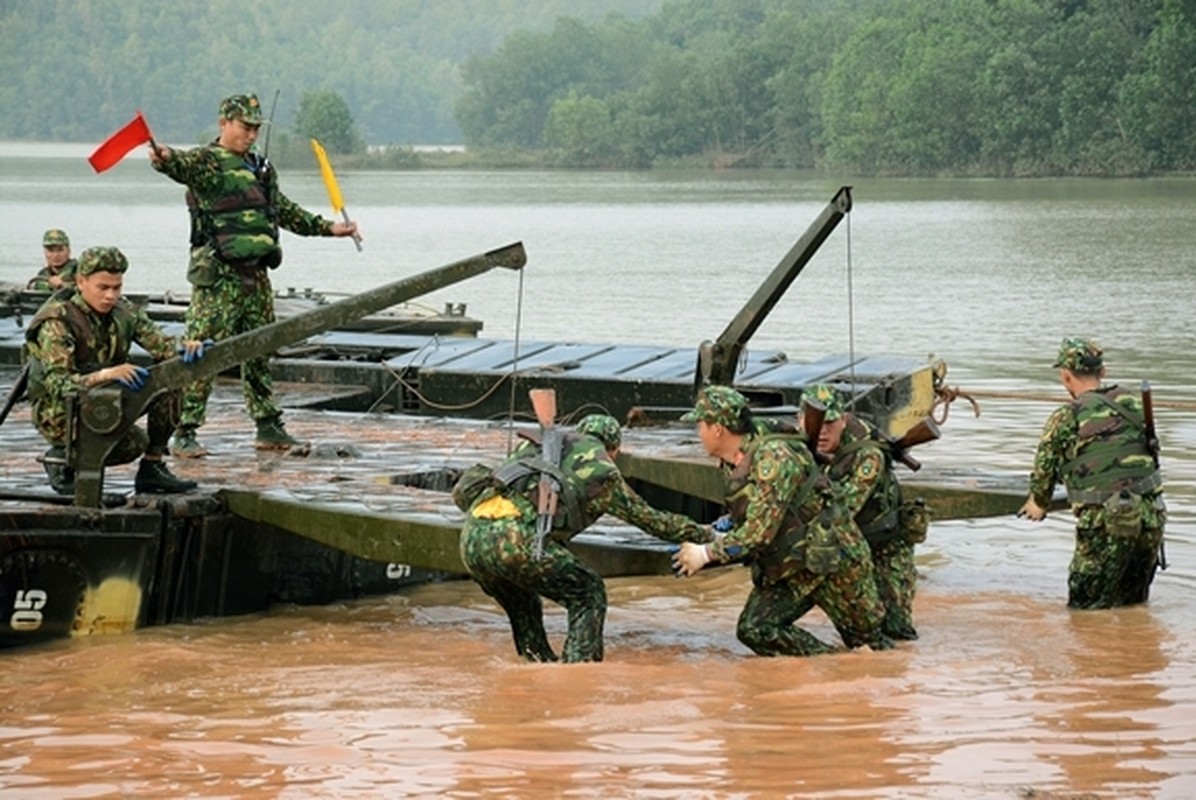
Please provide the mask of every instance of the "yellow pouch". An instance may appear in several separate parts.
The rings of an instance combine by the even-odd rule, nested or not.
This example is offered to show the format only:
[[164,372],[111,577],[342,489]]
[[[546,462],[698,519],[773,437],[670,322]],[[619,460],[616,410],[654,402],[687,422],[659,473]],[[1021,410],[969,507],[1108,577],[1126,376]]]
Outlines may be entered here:
[[512,501],[500,495],[496,495],[476,505],[471,512],[472,517],[479,519],[502,519],[518,517],[519,511]]

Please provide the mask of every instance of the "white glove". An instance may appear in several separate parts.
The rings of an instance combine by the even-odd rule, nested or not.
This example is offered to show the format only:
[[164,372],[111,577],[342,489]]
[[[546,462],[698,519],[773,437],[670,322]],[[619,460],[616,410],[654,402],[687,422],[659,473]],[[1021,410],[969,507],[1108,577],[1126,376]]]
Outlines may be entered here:
[[696,573],[712,560],[712,555],[709,546],[689,542],[681,543],[679,550],[674,555],[672,561],[673,569],[679,577],[687,577]]

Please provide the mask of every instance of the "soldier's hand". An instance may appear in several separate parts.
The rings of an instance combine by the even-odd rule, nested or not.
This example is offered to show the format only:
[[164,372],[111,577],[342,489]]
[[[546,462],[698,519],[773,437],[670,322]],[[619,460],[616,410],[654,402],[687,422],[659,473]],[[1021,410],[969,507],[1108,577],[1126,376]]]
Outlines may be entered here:
[[139,391],[144,385],[149,375],[148,369],[129,363],[108,368],[110,379],[132,391]]
[[173,153],[169,147],[161,145],[151,142],[149,146],[149,156],[151,163],[159,163],[170,159]]
[[1038,505],[1032,498],[1029,498],[1015,515],[1020,518],[1026,518],[1032,521],[1040,521],[1046,517],[1046,510]]
[[354,221],[345,222],[340,221],[332,223],[331,232],[334,237],[341,237],[350,236],[360,242],[362,238],[359,233],[357,223]]
[[672,565],[675,572],[678,576],[687,577],[696,573],[712,560],[708,546],[686,542],[681,544],[672,558]]
[[194,362],[203,358],[206,348],[214,345],[214,341],[210,339],[203,340],[185,340],[178,346],[177,351],[186,365]]
[[734,519],[729,515],[723,515],[714,521],[710,526],[713,531],[717,533],[726,533],[734,528]]

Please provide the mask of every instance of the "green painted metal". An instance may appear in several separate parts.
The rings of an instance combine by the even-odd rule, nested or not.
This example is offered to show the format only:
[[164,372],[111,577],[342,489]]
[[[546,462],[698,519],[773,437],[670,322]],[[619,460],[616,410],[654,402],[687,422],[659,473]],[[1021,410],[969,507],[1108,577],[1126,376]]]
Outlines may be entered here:
[[[1014,516],[1029,494],[1025,476],[1004,476],[969,474],[942,474],[931,477],[918,473],[917,477],[898,476],[906,498],[923,497],[931,508],[935,520],[969,519],[985,517]],[[686,458],[620,453],[618,463],[625,478],[655,505],[665,505],[678,510],[691,510],[668,500],[668,495],[694,498],[719,506],[725,497],[723,479],[713,460],[697,461]],[[1051,505],[1054,510],[1067,508],[1066,498],[1060,494]]]
[[218,493],[231,513],[251,522],[267,524],[361,558],[463,575],[467,572],[459,554],[460,523],[453,523],[412,513],[396,514],[371,510],[356,504],[324,504],[286,494],[238,490],[223,490]]
[[695,379],[695,389],[707,384],[733,385],[740,357],[746,344],[809,261],[852,207],[851,186],[842,186],[819,216],[786,254],[714,342],[704,342],[700,347]]
[[[230,513],[250,523],[268,525],[360,558],[453,574],[468,574],[459,554],[460,523],[414,512],[392,512],[372,510],[355,503],[321,503],[278,491],[222,490],[217,494]],[[604,577],[662,574],[670,573],[668,546],[655,540],[647,546],[642,540],[608,539],[596,534],[586,534],[570,542],[570,549],[584,562]]]
[[224,340],[207,349],[202,360],[185,365],[179,357],[151,366],[144,388],[135,393],[107,386],[81,391],[76,401],[68,405],[75,434],[68,447],[67,459],[76,469],[75,505],[94,508],[100,506],[105,457],[157,396],[202,378],[214,376],[251,358],[267,355],[282,346],[487,272],[496,267],[519,270],[527,263],[522,242],[513,244],[394,282]]

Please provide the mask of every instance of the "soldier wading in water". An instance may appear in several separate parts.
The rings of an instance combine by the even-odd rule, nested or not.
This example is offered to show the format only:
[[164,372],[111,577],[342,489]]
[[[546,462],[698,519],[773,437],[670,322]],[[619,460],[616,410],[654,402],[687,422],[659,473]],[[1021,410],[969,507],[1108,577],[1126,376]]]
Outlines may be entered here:
[[728,386],[708,386],[702,389],[694,409],[681,419],[696,422],[698,435],[708,453],[718,458],[727,481],[726,502],[734,527],[710,544],[682,544],[673,561],[680,575],[693,575],[708,563],[724,563],[741,558],[750,563],[753,588],[736,626],[737,638],[759,656],[806,656],[832,652],[835,648],[793,624],[816,606],[824,610],[849,649],[867,645],[875,649],[890,649],[894,643],[880,631],[884,611],[877,593],[868,546],[844,508],[833,503],[829,479],[818,469],[808,448],[795,435],[763,434],[754,423],[745,397]]
[[840,395],[829,385],[815,385],[802,392],[802,408],[820,408],[824,415],[816,447],[819,455],[826,459],[824,470],[838,488],[837,497],[855,521],[869,546],[878,592],[885,611],[882,632],[893,639],[912,640],[918,637],[913,621],[913,604],[917,577],[913,546],[926,538],[928,517],[924,506],[903,503],[901,488],[893,469],[891,447],[880,440],[874,428],[861,418],[845,410]]
[[[191,216],[191,254],[187,278],[194,288],[186,315],[187,338],[221,340],[274,322],[273,290],[267,271],[280,265],[279,227],[303,236],[354,236],[357,232],[356,222],[333,222],[298,206],[278,189],[276,172],[267,159],[251,150],[264,121],[256,94],[225,97],[219,108],[219,137],[209,145],[182,152],[150,144],[150,159],[154,168],[187,187],[186,199]],[[256,448],[286,450],[300,443],[287,433],[281,421],[281,411],[273,399],[273,385],[266,357],[258,357],[241,364],[242,385],[249,415],[256,421]],[[171,450],[178,457],[200,457],[208,453],[195,436],[203,422],[212,384],[210,377],[189,386],[184,396],[181,420]]]
[[1076,522],[1076,540],[1068,578],[1068,606],[1083,609],[1109,608],[1146,602],[1156,569],[1167,566],[1161,557],[1166,515],[1156,441],[1141,398],[1114,385],[1104,386],[1103,350],[1091,338],[1064,338],[1054,365],[1073,402],[1057,409],[1046,422],[1030,477],[1030,496],[1017,514],[1037,522],[1045,517],[1056,483],[1063,482]]
[[[529,661],[557,661],[545,631],[541,596],[565,607],[569,626],[560,659],[566,662],[602,661],[604,652],[603,633],[607,601],[603,579],[567,549],[568,540],[609,513],[657,537],[671,542],[711,540],[713,531],[687,517],[654,509],[626,483],[613,460],[621,443],[620,425],[608,415],[591,415],[580,421],[575,432],[564,434],[559,466],[544,462],[540,442],[525,442],[495,471],[481,466],[469,469],[454,489],[454,501],[467,513],[460,544],[462,560],[478,585],[501,605],[509,618],[517,654]],[[542,473],[547,470],[561,487],[550,534],[537,544],[537,489]]]

